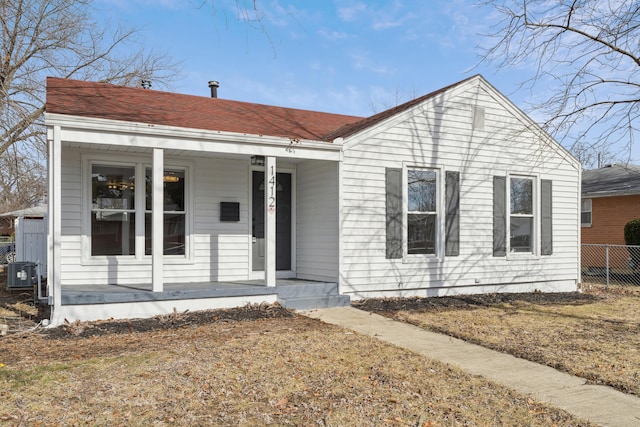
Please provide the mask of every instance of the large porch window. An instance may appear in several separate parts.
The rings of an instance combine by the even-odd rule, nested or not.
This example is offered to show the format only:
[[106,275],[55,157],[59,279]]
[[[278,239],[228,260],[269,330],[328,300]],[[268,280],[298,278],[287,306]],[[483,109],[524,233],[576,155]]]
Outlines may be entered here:
[[[101,161],[89,162],[91,173],[90,238],[91,256],[132,256],[139,257],[152,254],[152,168],[141,162],[126,164],[119,164]],[[187,167],[168,166],[163,173],[163,215],[164,255],[186,256],[187,228],[187,199],[186,188]],[[139,241],[138,249],[144,248],[144,253],[136,253],[136,232],[140,239],[144,238],[144,245]],[[136,220],[144,222],[136,227]],[[136,184],[139,188],[136,193]]]

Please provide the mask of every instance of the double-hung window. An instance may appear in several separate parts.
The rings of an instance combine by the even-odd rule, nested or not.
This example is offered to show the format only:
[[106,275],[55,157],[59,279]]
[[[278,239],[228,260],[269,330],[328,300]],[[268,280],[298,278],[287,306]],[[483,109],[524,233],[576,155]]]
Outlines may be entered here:
[[437,171],[428,169],[407,169],[407,254],[436,254],[438,221],[438,186]]
[[592,224],[592,199],[583,199],[581,202],[581,225],[584,227],[590,227]]
[[[165,169],[163,176],[163,184],[164,188],[163,197],[163,209],[164,255],[185,255],[185,241],[186,221],[185,198],[185,170],[171,169]],[[151,189],[152,175],[152,169],[147,167],[145,180],[146,184],[145,235],[145,252],[148,256],[152,254],[152,193]]]
[[508,253],[515,254],[553,255],[553,210],[552,181],[529,176],[493,176],[493,255],[497,257],[505,257]]
[[92,164],[91,171],[91,256],[135,255],[135,207],[135,165],[127,166],[100,164]]
[[534,213],[534,180],[530,178],[518,177],[511,177],[510,182],[510,239],[510,252],[533,253],[534,231],[535,218]]
[[387,168],[385,172],[386,255],[386,259],[399,259],[409,255],[414,259],[420,259],[419,255],[427,255],[428,258],[439,259],[443,256],[458,256],[460,252],[460,173],[456,171],[447,171],[443,173],[441,169],[410,167],[408,168]]

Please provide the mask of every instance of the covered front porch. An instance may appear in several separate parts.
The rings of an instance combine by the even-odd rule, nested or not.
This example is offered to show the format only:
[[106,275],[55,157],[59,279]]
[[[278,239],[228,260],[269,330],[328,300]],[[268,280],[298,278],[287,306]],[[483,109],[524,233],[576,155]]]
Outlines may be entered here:
[[[179,149],[178,142],[166,141],[162,148],[131,144],[131,140],[112,135],[108,145],[92,141],[93,134],[77,135],[54,127],[51,143],[50,227],[49,302],[52,307],[52,324],[61,324],[64,320],[145,317],[180,310],[197,310],[232,307],[255,303],[287,302],[282,293],[294,282],[312,289],[315,282],[333,284],[333,297],[338,297],[339,261],[339,147],[311,142],[292,149],[292,143],[260,144],[247,140],[198,146],[198,150]],[[111,190],[112,180],[120,187]]]

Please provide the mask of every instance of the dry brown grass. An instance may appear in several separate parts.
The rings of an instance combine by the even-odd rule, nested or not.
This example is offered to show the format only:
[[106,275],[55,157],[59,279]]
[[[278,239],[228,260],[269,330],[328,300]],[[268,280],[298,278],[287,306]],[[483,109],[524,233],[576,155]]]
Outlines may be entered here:
[[462,306],[431,310],[403,310],[385,313],[397,319],[415,324],[430,330],[447,334],[494,349],[554,367],[597,383],[609,385],[628,393],[640,395],[640,288],[611,286],[607,289],[593,284],[585,292],[598,297],[589,302],[548,304],[519,301],[481,306]]
[[55,339],[34,333],[0,338],[0,388],[0,424],[17,425],[220,425],[386,426],[513,425],[567,426],[588,425],[557,409],[551,408],[490,382],[367,337],[302,317],[265,320],[215,322],[165,330]]

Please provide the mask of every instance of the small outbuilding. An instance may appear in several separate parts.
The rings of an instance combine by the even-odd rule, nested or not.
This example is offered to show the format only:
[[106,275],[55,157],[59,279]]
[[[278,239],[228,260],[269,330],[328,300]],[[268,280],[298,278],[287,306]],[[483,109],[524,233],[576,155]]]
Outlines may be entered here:
[[5,244],[0,247],[0,260],[2,263],[21,262],[27,261],[37,264],[41,276],[46,276],[47,266],[47,216],[48,208],[46,204],[42,204],[37,206],[4,213],[0,214],[0,218],[11,225],[11,229],[13,234],[13,241]]

